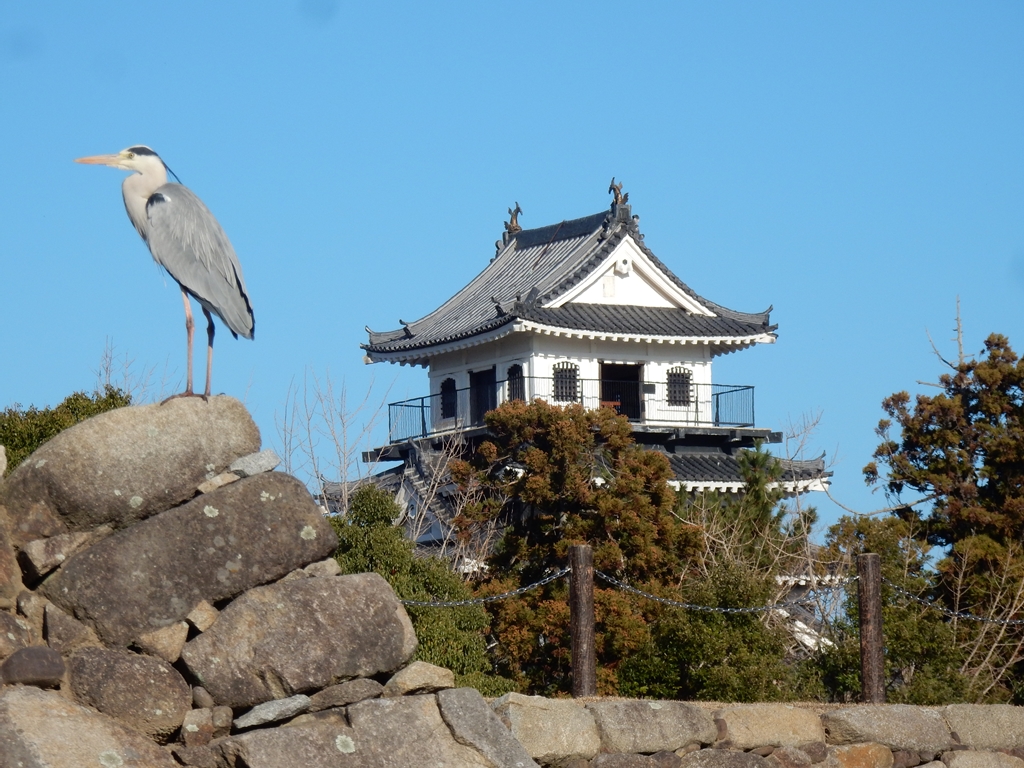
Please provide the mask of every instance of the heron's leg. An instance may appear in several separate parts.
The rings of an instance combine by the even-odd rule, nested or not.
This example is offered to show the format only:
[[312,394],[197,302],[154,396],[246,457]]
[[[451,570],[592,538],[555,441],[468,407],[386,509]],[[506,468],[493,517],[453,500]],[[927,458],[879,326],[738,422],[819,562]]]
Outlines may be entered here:
[[184,305],[186,319],[187,341],[187,380],[185,394],[190,396],[193,392],[193,350],[194,324],[189,297],[184,288],[182,288],[182,294]]
[[[187,377],[186,388],[184,392],[176,395],[173,395],[163,400],[161,404],[165,404],[170,401],[183,397],[192,397],[196,396],[193,391],[193,354],[194,322],[188,295],[183,287],[182,292],[186,320],[187,342]],[[207,389],[209,389],[209,378],[207,384]]]
[[205,399],[211,395],[211,379],[212,369],[213,347],[215,328],[213,319],[209,311],[204,306],[203,311],[208,323],[208,346],[206,376]]

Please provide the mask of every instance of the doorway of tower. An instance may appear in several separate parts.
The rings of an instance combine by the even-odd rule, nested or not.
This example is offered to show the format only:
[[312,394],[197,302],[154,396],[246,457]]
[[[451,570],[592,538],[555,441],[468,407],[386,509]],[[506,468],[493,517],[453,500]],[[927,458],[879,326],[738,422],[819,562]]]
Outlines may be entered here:
[[632,420],[642,419],[643,404],[641,392],[642,372],[642,364],[620,364],[600,363],[600,395],[601,405],[615,408],[618,413]]
[[470,417],[473,425],[482,425],[484,414],[497,407],[495,367],[479,371],[470,371]]

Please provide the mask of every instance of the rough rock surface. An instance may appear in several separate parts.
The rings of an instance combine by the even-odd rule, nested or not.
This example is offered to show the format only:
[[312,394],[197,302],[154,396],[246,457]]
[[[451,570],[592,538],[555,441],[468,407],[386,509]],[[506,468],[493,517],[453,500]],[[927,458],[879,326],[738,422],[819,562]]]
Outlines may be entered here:
[[596,755],[601,747],[601,739],[592,713],[578,704],[565,700],[553,700],[538,696],[527,696],[516,693],[509,693],[494,701],[491,706],[534,760],[544,763],[549,763],[576,758],[590,759]]
[[[0,500],[13,524],[12,536],[18,546],[34,539],[71,531],[87,530],[108,522],[121,528],[188,500],[208,473],[220,471],[237,458],[259,450],[259,431],[241,402],[223,395],[205,401],[200,398],[178,398],[162,404],[121,408],[92,417],[58,434],[35,451],[0,485]],[[21,528],[22,521],[34,521],[26,531]],[[40,526],[51,531],[32,535]]]
[[[188,642],[182,652],[182,660],[219,703],[234,707],[248,706],[328,686],[351,677],[366,676],[392,671],[412,657],[417,643],[409,617],[384,578],[371,573],[327,578],[310,578],[283,582],[253,589],[227,606],[211,629]],[[258,481],[262,475],[240,483]]]
[[16,651],[29,645],[32,640],[32,636],[29,625],[25,620],[0,610],[0,663]]
[[180,739],[186,747],[195,747],[207,745],[214,737],[213,714],[212,708],[197,708],[187,712],[181,725],[181,735]]
[[589,768],[679,768],[682,764],[682,759],[671,752],[663,752],[651,755],[633,754],[598,754],[589,764]]
[[347,682],[327,687],[310,697],[309,712],[316,712],[331,708],[339,707],[367,699],[379,697],[383,691],[383,686],[375,680],[364,678],[359,678]]
[[939,711],[899,704],[893,705],[866,705],[826,712],[821,719],[830,743],[843,744],[858,742],[874,742],[896,750],[904,749],[915,751],[941,752],[953,744],[949,731]]
[[965,751],[952,751],[943,755],[942,762],[949,768],[1024,768],[1024,762],[1021,758],[999,752],[985,751],[963,750]]
[[600,734],[602,750],[613,753],[653,753],[661,751],[673,751],[694,742],[709,744],[715,741],[716,728],[711,716],[707,711],[686,703],[666,701],[603,701],[589,703],[586,708],[592,713]]
[[165,661],[151,657],[118,650],[88,647],[77,652],[69,659],[70,685],[77,700],[162,742],[178,728],[191,707],[191,690],[179,673]]
[[269,473],[243,480],[113,534],[74,556],[40,588],[52,601],[94,628],[105,643],[124,646],[144,633],[183,619],[198,603],[232,597],[257,584],[276,579],[293,569],[324,558],[333,551],[338,540],[329,523],[322,517],[305,487],[296,479],[280,473]]
[[536,768],[537,764],[503,724],[478,691],[471,688],[454,688],[438,692],[436,698],[442,719],[448,726],[457,742],[474,748],[498,768]]
[[750,753],[723,749],[704,749],[686,754],[681,757],[681,768],[771,768],[765,758]]
[[270,701],[253,707],[249,712],[234,720],[234,726],[238,729],[245,729],[283,720],[296,716],[307,711],[309,706],[310,698],[302,694],[298,694],[287,698]]
[[45,688],[59,686],[66,670],[64,662],[59,653],[49,647],[41,646],[30,646],[16,651],[0,665],[0,682],[7,684],[20,684]]
[[1011,749],[1024,746],[1024,708],[1008,705],[989,705],[956,704],[947,706],[942,710],[942,714],[951,731],[957,734],[961,744],[979,750]]
[[341,575],[342,571],[340,566],[335,558],[330,558],[311,564],[303,568],[303,572],[312,577],[328,577]]
[[493,764],[473,749],[456,742],[442,720],[433,695],[364,701],[349,708],[350,726],[338,720],[309,721],[305,724],[282,728],[256,730],[224,739],[211,745],[227,765],[254,768],[338,768],[376,768],[380,766],[428,766],[432,768],[493,768]]
[[[766,758],[773,768],[808,768],[813,762],[810,756],[800,748],[792,746],[783,746],[774,749],[770,755]],[[823,758],[828,754],[826,753],[821,756]]]
[[205,481],[197,486],[198,493],[203,494],[209,493],[219,488],[239,480],[240,476],[232,472],[223,472],[210,479]]
[[406,695],[412,693],[431,693],[455,687],[455,677],[453,671],[422,661],[418,660],[399,670],[388,680],[384,687],[383,696],[389,697]]
[[70,616],[52,603],[46,603],[44,611],[44,632],[47,645],[62,654],[67,655],[80,648],[100,646],[100,642],[94,632],[88,627]]
[[872,743],[860,743],[831,747],[828,751],[828,755],[822,764],[823,768],[892,768],[893,762],[892,752],[883,745]]
[[62,564],[69,557],[97,536],[93,532],[82,531],[58,535],[47,539],[40,539],[29,542],[21,548],[22,563],[25,567],[25,572],[32,578],[38,580]]
[[187,639],[189,625],[183,620],[140,635],[132,644],[150,655],[156,656],[170,663],[176,662]]
[[244,456],[232,462],[228,468],[231,472],[241,477],[251,476],[264,472],[273,471],[282,461],[272,449],[266,449],[259,452]]
[[724,722],[724,734],[720,733],[720,738],[734,748],[746,750],[762,746],[795,746],[809,742],[824,741],[825,736],[819,715],[812,711],[781,704],[761,704],[757,705],[742,705],[726,707],[716,712],[716,719]]
[[28,687],[8,687],[0,691],[0,768],[82,768],[86,766],[101,768],[177,768],[174,759],[142,734],[90,709],[75,704],[55,693]]
[[15,606],[18,595],[23,590],[22,573],[16,558],[12,537],[4,507],[0,503],[0,609],[9,609]]
[[204,632],[214,624],[219,616],[219,611],[207,601],[203,600],[198,603],[185,617],[187,622],[200,632]]

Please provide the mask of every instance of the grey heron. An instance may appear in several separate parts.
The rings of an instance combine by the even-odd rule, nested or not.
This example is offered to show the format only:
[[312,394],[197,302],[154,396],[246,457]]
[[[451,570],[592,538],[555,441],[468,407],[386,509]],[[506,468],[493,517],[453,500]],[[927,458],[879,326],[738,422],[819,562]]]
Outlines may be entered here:
[[189,296],[198,301],[208,322],[208,341],[205,398],[211,394],[211,376],[214,332],[213,313],[219,317],[235,337],[254,338],[254,316],[239,261],[229,240],[219,223],[196,195],[180,183],[168,183],[168,167],[150,147],[136,145],[114,154],[77,158],[76,163],[99,164],[134,172],[121,184],[125,207],[132,223],[148,247],[155,261],[166,270],[180,286],[185,307],[188,355],[186,391],[180,396],[193,396],[193,347],[194,325]]

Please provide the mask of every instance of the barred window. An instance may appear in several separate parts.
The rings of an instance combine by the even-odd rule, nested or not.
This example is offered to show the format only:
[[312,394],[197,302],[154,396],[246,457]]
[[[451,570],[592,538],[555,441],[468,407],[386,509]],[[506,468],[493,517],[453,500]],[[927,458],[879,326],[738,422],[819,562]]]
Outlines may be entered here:
[[574,402],[578,400],[578,366],[572,363],[564,362],[555,365],[553,375],[554,400],[561,402]]
[[690,406],[692,398],[691,392],[692,388],[692,372],[683,367],[677,367],[669,370],[667,376],[667,396],[668,404],[674,406]]
[[515,364],[508,368],[507,375],[508,399],[525,401],[525,385],[522,365]]
[[454,418],[457,413],[457,400],[456,383],[453,378],[447,378],[442,383],[440,388],[441,414],[442,419]]

